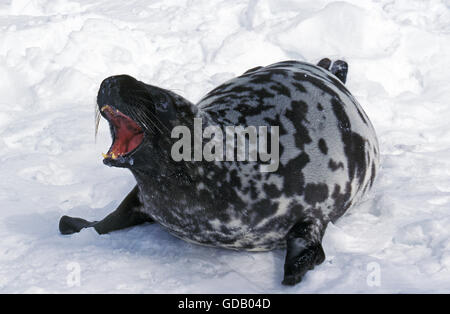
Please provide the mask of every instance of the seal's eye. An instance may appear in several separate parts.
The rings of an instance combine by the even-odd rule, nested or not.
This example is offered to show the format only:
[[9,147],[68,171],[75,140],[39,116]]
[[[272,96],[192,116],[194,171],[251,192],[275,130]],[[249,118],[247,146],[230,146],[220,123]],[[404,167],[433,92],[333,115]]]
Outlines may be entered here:
[[130,153],[136,149],[143,141],[144,133],[141,127],[129,117],[118,110],[106,105],[101,108],[102,113],[110,123],[113,131],[113,142],[107,154],[103,154],[103,158],[110,158],[115,159],[119,157]]
[[156,104],[155,109],[160,112],[167,112],[169,108],[169,104],[167,99],[163,99],[165,100],[162,100],[158,103]]
[[158,116],[158,119],[167,125],[169,125],[171,120],[177,119],[176,118],[176,114],[173,103],[172,99],[165,93],[160,91],[156,92],[153,92],[152,96],[152,100],[154,108],[155,111]]

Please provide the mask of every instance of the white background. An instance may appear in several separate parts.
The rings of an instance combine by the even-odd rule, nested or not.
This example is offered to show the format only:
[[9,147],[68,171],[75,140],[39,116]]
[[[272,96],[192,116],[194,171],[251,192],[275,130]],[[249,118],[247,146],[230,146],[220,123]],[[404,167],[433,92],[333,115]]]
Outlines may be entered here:
[[[132,1],[0,0],[0,292],[117,292],[178,293],[182,292],[275,293],[327,292],[346,293],[450,292],[450,4],[448,0],[421,1],[395,0],[331,2],[323,0],[179,1]],[[316,62],[323,57],[341,58],[349,62],[348,87],[365,109],[379,136],[382,167],[374,187],[365,202],[353,208],[335,224],[328,227],[323,243],[327,258],[323,264],[307,274],[302,283],[292,288],[282,286],[284,252],[251,253],[201,247],[176,239],[157,225],[145,225],[100,236],[90,229],[69,237],[58,234],[58,219],[65,214],[99,220],[113,210],[135,184],[129,171],[103,166],[101,153],[107,151],[111,142],[106,122],[102,120],[96,144],[94,140],[94,110],[96,93],[100,83],[108,75],[127,73],[147,83],[170,89],[195,102],[210,89],[250,68],[289,59]],[[379,285],[369,284],[373,265],[379,265]],[[74,269],[80,272],[80,285],[70,285]]]

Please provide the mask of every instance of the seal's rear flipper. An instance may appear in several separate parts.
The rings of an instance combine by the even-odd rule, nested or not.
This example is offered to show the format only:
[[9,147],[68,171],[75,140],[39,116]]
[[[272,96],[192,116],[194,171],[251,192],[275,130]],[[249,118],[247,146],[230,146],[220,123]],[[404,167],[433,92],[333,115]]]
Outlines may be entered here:
[[331,60],[327,58],[324,58],[320,60],[317,64],[317,66],[321,67],[327,70],[329,70],[329,69],[331,65]]
[[308,270],[312,270],[314,266],[322,263],[325,259],[325,255],[320,241],[323,233],[321,230],[321,226],[305,222],[299,222],[289,232],[286,239],[287,243],[287,250],[284,268],[284,278],[282,282],[283,285],[294,285],[300,282]]
[[340,60],[338,60],[334,62],[330,71],[344,83],[346,82],[346,79],[348,70],[348,66],[347,62]]
[[142,206],[138,195],[139,191],[137,185],[127,196],[122,202],[117,209],[102,220],[97,222],[90,222],[80,218],[64,216],[60,219],[59,229],[62,234],[72,234],[78,232],[84,228],[93,227],[99,234],[103,234],[148,222],[153,222],[153,220],[147,215],[141,212],[140,209]]

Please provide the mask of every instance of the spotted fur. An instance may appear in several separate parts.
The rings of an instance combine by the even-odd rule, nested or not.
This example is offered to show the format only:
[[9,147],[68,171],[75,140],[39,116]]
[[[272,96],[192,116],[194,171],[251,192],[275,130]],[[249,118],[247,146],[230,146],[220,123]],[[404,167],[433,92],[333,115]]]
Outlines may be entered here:
[[247,250],[268,250],[285,246],[288,233],[298,222],[306,222],[313,226],[313,238],[320,242],[328,222],[337,220],[368,191],[374,180],[379,163],[377,138],[369,119],[360,105],[344,85],[347,67],[340,63],[332,67],[333,73],[328,70],[331,63],[325,61],[319,66],[297,61],[284,61],[264,67],[254,68],[212,90],[195,106],[179,97],[177,107],[192,108],[193,116],[202,118],[205,125],[233,126],[280,126],[280,164],[277,171],[270,173],[259,173],[259,162],[189,162],[173,177],[162,175],[166,170],[161,168],[143,171],[131,168],[138,182],[144,212],[180,238],[200,244]]

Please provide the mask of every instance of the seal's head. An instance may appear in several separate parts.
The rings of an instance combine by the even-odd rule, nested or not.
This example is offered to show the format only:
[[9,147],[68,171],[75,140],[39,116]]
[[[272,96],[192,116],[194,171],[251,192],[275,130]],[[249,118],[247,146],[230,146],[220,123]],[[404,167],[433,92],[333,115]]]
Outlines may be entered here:
[[167,90],[143,83],[128,75],[120,75],[107,78],[101,84],[97,98],[98,112],[109,122],[112,139],[112,144],[107,153],[103,155],[105,165],[128,168],[153,165],[160,166],[162,161],[167,159],[162,153],[167,151],[166,146],[170,144],[170,132],[174,126],[184,122],[179,120],[186,120],[187,116],[192,115],[192,104],[183,98]]

